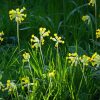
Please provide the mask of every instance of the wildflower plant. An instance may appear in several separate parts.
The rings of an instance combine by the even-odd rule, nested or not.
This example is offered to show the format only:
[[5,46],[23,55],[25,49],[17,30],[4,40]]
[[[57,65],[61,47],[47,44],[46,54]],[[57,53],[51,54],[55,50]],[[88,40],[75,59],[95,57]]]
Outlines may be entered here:
[[41,27],[40,26],[39,31],[40,38],[36,37],[33,33],[30,40],[31,42],[31,47],[33,48],[37,48],[35,49],[40,48],[41,58],[42,56],[43,66],[44,64],[44,60],[42,52],[42,48],[41,50],[42,46],[43,44],[44,46],[44,40],[45,42],[44,37],[48,37],[50,33],[50,30],[46,30],[46,28]]
[[16,10],[13,9],[9,11],[9,14],[10,20],[16,19],[15,20],[17,24],[17,34],[18,44],[19,50],[20,52],[20,47],[19,34],[19,25],[23,20],[24,22],[25,17],[26,19],[26,14],[22,13],[27,9],[24,7],[21,9],[17,8]]
[[28,52],[24,52],[22,56],[23,56],[23,61],[22,59],[24,65],[26,63],[24,62],[28,63],[28,66],[31,74],[32,76],[32,70],[30,64],[30,54]]
[[9,14],[10,20],[16,19],[14,20],[18,23],[20,23],[25,20],[23,19],[26,18],[26,14],[22,13],[27,9],[24,7],[21,9],[17,8],[16,10],[13,9],[9,11]]

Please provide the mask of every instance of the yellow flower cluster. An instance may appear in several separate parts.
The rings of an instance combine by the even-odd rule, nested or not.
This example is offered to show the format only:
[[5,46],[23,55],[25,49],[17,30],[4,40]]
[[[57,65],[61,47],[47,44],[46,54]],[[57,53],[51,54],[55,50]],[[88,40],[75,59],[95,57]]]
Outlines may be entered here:
[[4,34],[3,30],[1,33],[0,31],[0,42],[4,41],[3,40],[3,37],[2,37]]
[[64,44],[64,41],[60,39],[62,39],[63,38],[59,37],[58,36],[55,32],[54,37],[55,38],[51,37],[49,38],[54,41],[55,43],[56,41],[55,46],[56,47],[58,47],[59,42],[60,43]]
[[9,80],[7,80],[6,86],[3,90],[2,88],[2,91],[8,90],[9,93],[12,93],[17,90],[17,86],[16,85],[13,81]]
[[43,27],[39,28],[40,40],[38,37],[34,36],[34,33],[31,37],[31,41],[30,39],[32,46],[33,49],[35,47],[36,48],[40,47],[41,43],[43,46],[45,39],[44,41],[44,37],[49,36],[50,32],[49,30],[47,31],[46,32],[46,28],[41,28]]
[[89,0],[91,1],[87,4],[90,5],[94,6],[96,2],[96,0]]
[[100,56],[99,53],[98,55],[96,51],[92,56],[90,60],[90,61],[92,64],[92,66],[96,66],[95,65],[99,66],[100,64]]
[[34,36],[34,33],[31,37],[31,41],[30,39],[31,43],[32,46],[30,47],[35,48],[33,47],[37,48],[40,47],[40,39],[39,41],[38,37]]
[[97,29],[96,32],[96,38],[100,38],[100,29]]
[[26,85],[30,83],[30,81],[29,77],[25,77],[21,78],[21,81],[22,85]]
[[46,31],[46,28],[40,27],[39,30],[40,36],[40,40],[42,43],[43,45],[44,43],[44,37],[49,36],[50,32],[50,30]]
[[30,57],[30,54],[26,52],[23,54],[23,61],[25,62],[29,61]]
[[89,57],[85,55],[81,56],[83,57],[80,57],[81,64],[82,62],[84,66],[88,66],[88,65],[90,61],[90,57]]
[[86,16],[82,16],[82,19],[84,22],[90,19],[90,16],[88,15],[84,15]]
[[56,71],[54,69],[53,71],[48,73],[48,77],[50,78],[54,78],[55,77]]
[[66,56],[66,60],[68,60],[68,61],[71,65],[71,66],[75,65],[76,67],[79,62],[79,57],[77,53],[69,53],[67,57]]
[[16,22],[21,23],[24,19],[26,16],[27,15],[22,13],[27,9],[24,7],[20,10],[18,7],[16,10],[13,10],[13,9],[9,11],[10,20],[16,19],[15,20]]
[[66,58],[67,61],[68,59],[68,64],[69,62],[72,66],[76,66],[81,63],[85,66],[88,66],[89,64],[89,63],[93,66],[99,66],[100,64],[100,55],[96,53],[93,54],[92,57],[87,57],[89,56],[84,55],[80,57],[79,57],[77,53],[69,53]]

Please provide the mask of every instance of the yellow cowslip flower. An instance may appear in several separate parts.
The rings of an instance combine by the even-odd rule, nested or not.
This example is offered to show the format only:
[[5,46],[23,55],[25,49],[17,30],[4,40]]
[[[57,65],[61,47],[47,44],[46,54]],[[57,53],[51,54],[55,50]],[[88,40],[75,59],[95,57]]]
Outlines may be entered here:
[[90,5],[94,6],[96,2],[96,0],[89,0],[91,1],[87,4]]
[[56,71],[54,69],[53,71],[48,73],[48,77],[50,78],[54,78],[55,77]]
[[67,57],[66,56],[66,60],[68,60],[68,61],[71,65],[72,67],[73,65],[77,66],[79,62],[80,62],[79,57],[77,53],[69,53]]
[[46,28],[44,28],[40,27],[39,30],[40,36],[44,37],[49,36],[50,32],[50,30],[46,31]]
[[97,29],[96,32],[96,38],[100,38],[100,29]]
[[1,33],[0,31],[0,42],[1,42],[5,39],[2,37],[4,34],[3,30]]
[[29,77],[23,77],[21,80],[22,84],[29,84],[30,82]]
[[82,16],[82,19],[84,22],[90,19],[90,16],[88,15],[84,15],[86,16]]
[[64,41],[60,39],[62,39],[63,38],[59,37],[58,36],[55,32],[54,37],[55,38],[51,37],[50,38],[50,39],[56,42],[55,45],[55,47],[58,47],[59,42],[60,43],[64,44]]
[[29,61],[30,57],[30,54],[26,52],[23,54],[23,61],[25,62]]
[[40,37],[42,45],[44,44],[44,37],[49,36],[50,32],[50,30],[46,31],[46,28],[44,28],[40,27],[39,29]]
[[39,41],[38,37],[34,36],[34,33],[31,37],[31,41],[30,39],[31,43],[31,47],[34,48],[35,47],[36,48],[40,47],[40,39]]
[[16,8],[18,9],[14,10],[13,9],[9,11],[9,15],[10,19],[11,20],[15,19],[16,22],[21,23],[24,19],[26,16],[27,15],[22,13],[27,9],[24,7],[22,9]]
[[89,57],[85,55],[84,54],[81,58],[80,56],[80,60],[84,66],[88,66],[88,65],[90,61],[90,57]]
[[17,86],[16,85],[13,81],[9,80],[7,80],[6,87],[7,88],[2,89],[3,91],[8,90],[9,93],[12,93],[17,90]]
[[92,65],[93,66],[97,65],[98,67],[100,64],[100,55],[98,54],[96,53],[98,52],[95,52],[90,59],[90,61]]

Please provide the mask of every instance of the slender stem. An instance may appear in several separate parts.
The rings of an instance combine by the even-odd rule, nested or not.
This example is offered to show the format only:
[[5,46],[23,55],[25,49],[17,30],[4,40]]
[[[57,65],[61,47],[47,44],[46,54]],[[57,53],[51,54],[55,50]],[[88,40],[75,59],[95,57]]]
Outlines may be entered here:
[[[95,28],[97,31],[97,9],[96,0],[95,1]],[[97,49],[97,44],[96,46],[96,51]],[[96,37],[96,41],[97,43],[97,39]]]
[[18,46],[19,52],[20,50],[20,46],[19,35],[19,22],[17,22],[17,34]]
[[41,35],[40,38],[40,52],[42,59],[43,66],[45,66],[44,61],[43,55],[41,47],[42,44],[41,39]]
[[95,1],[95,27],[97,31],[97,9],[96,0]]

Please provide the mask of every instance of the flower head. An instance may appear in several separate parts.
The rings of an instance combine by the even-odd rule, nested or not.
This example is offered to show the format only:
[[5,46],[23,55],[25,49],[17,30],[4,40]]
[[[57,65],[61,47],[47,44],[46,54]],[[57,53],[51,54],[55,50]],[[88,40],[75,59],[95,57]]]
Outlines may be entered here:
[[63,38],[59,37],[58,36],[55,32],[54,37],[55,38],[51,37],[49,38],[54,41],[55,43],[56,41],[55,46],[56,47],[58,47],[59,42],[60,43],[64,44],[64,41],[60,39],[62,39]]
[[7,88],[3,89],[3,91],[8,90],[9,93],[12,93],[17,90],[17,86],[16,85],[13,81],[9,80],[7,80],[6,87]]
[[30,83],[30,81],[29,77],[25,77],[21,78],[21,81],[22,85],[25,85]]
[[50,30],[46,31],[46,28],[44,28],[40,27],[39,29],[40,37],[42,45],[43,45],[45,40],[44,41],[44,37],[49,36],[50,32]]
[[16,8],[18,9],[14,10],[13,9],[9,11],[9,15],[10,19],[11,20],[15,19],[15,21],[21,23],[24,19],[26,16],[27,15],[22,13],[27,9],[24,7],[22,9]]
[[0,42],[4,41],[3,40],[3,37],[2,37],[4,34],[3,30],[1,33],[0,31]]
[[38,37],[34,36],[34,33],[31,37],[31,41],[30,39],[32,46],[33,49],[34,47],[37,48],[40,46],[40,39],[39,41]]
[[95,52],[90,59],[90,61],[92,65],[93,66],[97,65],[98,67],[100,64],[100,55],[98,54],[96,53],[98,52]]
[[83,65],[88,66],[88,65],[90,61],[90,57],[86,56],[87,55],[82,55],[84,56],[80,57],[80,61],[81,61]]
[[74,64],[76,67],[79,62],[79,57],[77,53],[69,53],[67,57],[66,56],[66,61],[67,59],[69,63],[73,66]]
[[30,54],[26,52],[23,54],[23,61],[25,62],[29,61],[30,57]]
[[100,38],[100,29],[97,29],[96,32],[96,38]]
[[50,30],[46,31],[46,28],[44,28],[40,27],[39,30],[40,35],[43,37],[49,36],[50,32]]
[[52,78],[55,77],[56,71],[54,69],[53,71],[48,73],[48,77]]
[[91,1],[87,4],[90,5],[94,6],[96,2],[96,0],[89,0]]

